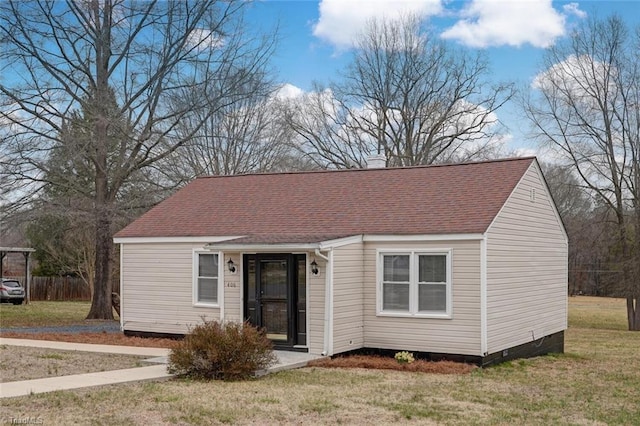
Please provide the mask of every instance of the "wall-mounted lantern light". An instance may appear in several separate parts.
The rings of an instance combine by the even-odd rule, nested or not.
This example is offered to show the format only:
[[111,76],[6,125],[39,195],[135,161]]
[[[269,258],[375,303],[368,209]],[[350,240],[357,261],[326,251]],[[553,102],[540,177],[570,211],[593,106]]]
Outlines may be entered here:
[[310,265],[311,267],[311,271],[313,275],[318,275],[319,273],[318,265],[314,258]]
[[236,272],[236,268],[234,263],[232,259],[230,257],[227,263],[229,271],[233,273]]

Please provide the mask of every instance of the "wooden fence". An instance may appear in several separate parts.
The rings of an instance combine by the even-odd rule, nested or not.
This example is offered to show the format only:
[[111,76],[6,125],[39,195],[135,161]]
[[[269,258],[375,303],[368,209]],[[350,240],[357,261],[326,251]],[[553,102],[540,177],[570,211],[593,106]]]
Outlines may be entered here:
[[[44,277],[34,276],[31,281],[30,298],[33,301],[87,301],[91,300],[91,296],[89,287],[82,279],[74,277]],[[112,283],[112,292],[120,292],[118,280]],[[26,286],[26,281],[24,277],[10,277],[18,279],[23,286]]]

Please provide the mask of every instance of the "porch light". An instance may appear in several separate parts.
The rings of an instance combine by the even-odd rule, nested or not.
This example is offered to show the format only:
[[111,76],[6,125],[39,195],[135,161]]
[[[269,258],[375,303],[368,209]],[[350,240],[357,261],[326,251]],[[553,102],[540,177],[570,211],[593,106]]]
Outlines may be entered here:
[[227,263],[229,271],[233,273],[236,271],[236,268],[232,259],[230,257]]
[[313,275],[318,275],[319,271],[317,261],[316,263],[315,259],[311,262],[310,267],[311,265],[311,271]]

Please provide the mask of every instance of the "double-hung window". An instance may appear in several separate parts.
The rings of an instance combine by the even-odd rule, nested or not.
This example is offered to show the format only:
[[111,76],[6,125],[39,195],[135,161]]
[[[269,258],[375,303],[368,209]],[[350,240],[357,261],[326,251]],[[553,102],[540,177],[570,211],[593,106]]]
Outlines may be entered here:
[[209,252],[194,252],[194,304],[209,305],[218,305],[219,283],[218,275],[219,271],[218,258],[218,254]]
[[380,251],[378,261],[378,283],[378,314],[383,315],[451,318],[451,250],[425,251],[412,251],[392,252]]

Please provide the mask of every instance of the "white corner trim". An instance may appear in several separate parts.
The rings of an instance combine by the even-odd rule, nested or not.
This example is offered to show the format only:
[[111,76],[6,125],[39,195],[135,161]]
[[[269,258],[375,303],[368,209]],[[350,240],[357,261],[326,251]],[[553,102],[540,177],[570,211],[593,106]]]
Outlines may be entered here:
[[120,324],[120,331],[124,333],[124,314],[123,316],[124,308],[123,310],[124,302],[123,292],[124,286],[124,275],[123,273],[124,269],[123,264],[124,266],[124,248],[122,245],[120,248],[120,310],[119,314]]
[[486,356],[488,351],[487,308],[487,237],[485,236],[480,242],[480,325],[481,329],[480,338],[480,342],[481,356]]
[[329,281],[329,340],[328,351],[329,355],[333,356],[333,352],[334,340],[333,342],[334,334],[334,282],[333,278],[334,260],[334,252],[330,250],[329,255],[328,271]]
[[424,234],[419,235],[364,235],[362,240],[365,242],[414,242],[447,241],[470,240],[480,240],[483,238],[483,234],[434,234],[430,235]]
[[225,311],[224,307],[225,305],[224,301],[225,295],[225,269],[226,265],[224,253],[220,252],[218,255],[218,295],[219,315],[220,321],[224,323],[225,317]]
[[[320,253],[318,248],[314,254],[326,261],[325,270],[325,294],[323,330],[323,356],[329,356],[333,355],[333,292],[333,252],[331,249],[326,256]],[[307,338],[309,341],[309,334]]]
[[[306,312],[305,319],[306,341],[306,345],[310,353],[316,349],[311,346],[310,331],[310,316],[311,318],[310,310],[311,306],[310,304],[309,289],[311,277],[311,267],[310,265],[311,261],[309,253],[305,253],[305,279],[307,296],[305,298],[305,308]],[[242,303],[244,307],[244,298]],[[244,288],[244,284],[242,287]]]
[[212,236],[210,237],[130,237],[114,238],[113,241],[116,244],[133,244],[156,243],[213,243],[231,240],[244,237],[242,236]]

